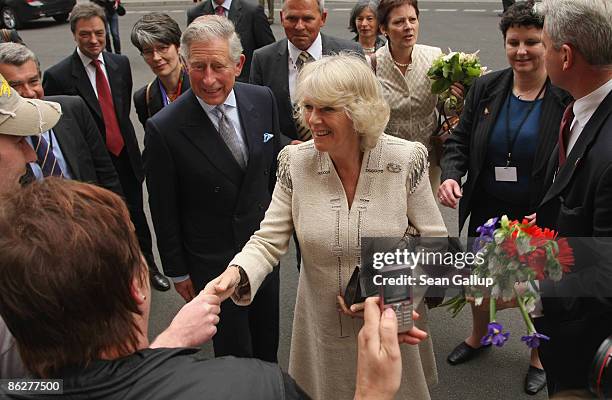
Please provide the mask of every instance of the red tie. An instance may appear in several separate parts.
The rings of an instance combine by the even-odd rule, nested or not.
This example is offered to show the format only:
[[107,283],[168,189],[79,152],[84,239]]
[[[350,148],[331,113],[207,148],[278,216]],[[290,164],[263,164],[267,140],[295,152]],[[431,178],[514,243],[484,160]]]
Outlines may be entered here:
[[225,16],[225,10],[223,6],[220,5],[215,8],[216,15],[223,16]]
[[567,154],[567,146],[570,138],[571,130],[571,125],[574,118],[573,108],[574,102],[571,102],[567,107],[564,113],[561,121],[558,144],[559,148],[559,169],[565,163]]
[[118,158],[124,146],[124,141],[119,126],[109,85],[105,75],[100,66],[100,60],[96,59],[97,60],[91,60],[96,69],[96,86],[98,98],[102,113],[106,130],[106,145],[109,151]]

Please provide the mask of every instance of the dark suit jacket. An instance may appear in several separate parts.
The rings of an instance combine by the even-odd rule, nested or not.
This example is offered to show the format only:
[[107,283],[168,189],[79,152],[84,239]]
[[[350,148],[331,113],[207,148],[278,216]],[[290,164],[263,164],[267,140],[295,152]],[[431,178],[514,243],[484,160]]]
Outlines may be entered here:
[[[238,80],[242,82],[249,82],[249,75],[254,51],[275,41],[275,39],[266,16],[262,7],[252,3],[248,0],[244,1],[240,0],[232,0],[228,14],[228,18],[233,22],[241,42],[246,60]],[[188,25],[196,18],[202,15],[208,15],[215,14],[215,11],[210,0],[205,0],[187,10],[187,23]]]
[[[255,51],[251,68],[250,83],[266,86],[272,89],[279,105],[280,125],[281,132],[286,136],[292,139],[297,139],[297,129],[294,122],[293,115],[293,107],[291,103],[289,88],[289,80],[288,64],[289,56],[287,39],[285,38]],[[353,51],[363,55],[363,50],[358,43],[325,35],[321,33],[322,41],[322,55],[329,55],[337,53],[344,50]]]
[[[130,119],[132,79],[129,60],[126,56],[103,52],[107,72],[116,114],[126,148],[134,174],[141,183],[144,176],[140,151],[133,126]],[[44,92],[48,95],[78,95],[85,101],[96,123],[104,141],[106,140],[104,121],[99,103],[80,58],[75,50],[73,54],[45,71],[43,79]]]
[[[556,389],[586,388],[588,369],[598,347],[612,332],[612,203],[612,93],[609,93],[585,126],[565,163],[552,181],[558,166],[558,147],[550,158],[546,181],[549,188],[537,210],[537,221],[539,226],[557,230],[559,235],[569,237],[574,251],[575,264],[571,271],[558,282],[544,281],[540,282],[545,325],[540,329],[552,339],[543,343],[544,366],[561,386]],[[590,241],[571,239],[576,237],[590,237]]]
[[[463,186],[463,194],[459,206],[459,230],[461,230],[471,210],[472,195],[478,191],[477,182],[485,160],[489,138],[513,83],[513,70],[510,68],[488,74],[476,80],[468,93],[464,110],[461,116],[459,124],[452,135],[445,142],[441,166],[442,170],[441,183],[448,179],[454,179],[461,185],[461,178],[467,173],[467,180]],[[559,125],[566,106],[572,98],[565,92],[547,83],[540,119],[540,128],[529,189],[529,208],[534,211],[545,193],[543,184],[548,160],[558,139]]]
[[[270,201],[275,178],[276,158],[279,149],[278,114],[274,97],[270,89],[247,84],[236,83],[234,88],[240,117],[248,148],[249,159],[246,171],[241,169],[191,90],[150,118],[146,124],[145,163],[150,209],[156,232],[158,246],[165,274],[172,277],[190,274],[195,288],[199,289],[225,269],[233,256],[239,251],[258,228]],[[274,133],[274,138],[264,143],[264,133]]]
[[[146,101],[146,93],[148,84],[142,87],[135,92],[133,97],[135,108],[139,120],[144,127],[145,127],[147,119],[154,115],[163,108],[164,104],[161,91],[159,85],[159,79],[155,78],[150,84],[149,95],[149,102]],[[181,94],[186,92],[190,87],[189,77],[186,71],[183,71],[183,82],[181,88]]]
[[46,96],[44,100],[60,103],[62,110],[62,115],[58,122],[53,129],[63,155],[71,171],[73,179],[83,182],[92,183],[105,188],[123,196],[118,176],[102,140],[98,129],[84,101],[79,96]]

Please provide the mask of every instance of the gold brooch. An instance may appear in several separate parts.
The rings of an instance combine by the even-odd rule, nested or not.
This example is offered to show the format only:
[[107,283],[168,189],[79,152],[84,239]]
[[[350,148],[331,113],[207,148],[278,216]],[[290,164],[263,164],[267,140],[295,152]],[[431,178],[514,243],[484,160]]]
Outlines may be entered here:
[[390,172],[395,173],[399,173],[402,169],[400,165],[395,163],[390,163],[388,164],[387,165],[387,170]]

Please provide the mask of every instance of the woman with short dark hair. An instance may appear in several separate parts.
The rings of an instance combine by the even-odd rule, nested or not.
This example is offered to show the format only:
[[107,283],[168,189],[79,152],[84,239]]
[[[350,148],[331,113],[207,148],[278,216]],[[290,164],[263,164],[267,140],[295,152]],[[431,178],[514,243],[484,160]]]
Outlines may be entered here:
[[136,91],[134,95],[134,103],[139,120],[144,127],[148,119],[164,107],[175,100],[190,87],[189,79],[179,52],[180,46],[181,31],[176,21],[166,14],[158,12],[152,12],[141,17],[135,24],[131,33],[131,42],[139,51],[144,60],[156,76],[154,80]]
[[[544,48],[541,39],[544,20],[533,11],[533,1],[516,3],[505,12],[500,23],[506,54],[510,68],[488,74],[476,80],[470,90],[459,124],[446,143],[442,163],[442,183],[438,191],[440,203],[454,209],[459,202],[459,231],[470,215],[468,237],[478,237],[476,229],[490,218],[506,214],[511,219],[521,219],[533,213],[545,193],[544,177],[548,160],[557,142],[560,123],[565,108],[571,99],[568,94],[550,84],[544,62]],[[488,321],[488,307],[472,307],[473,326],[471,335],[450,353],[447,361],[453,365],[465,362],[482,352],[480,339],[485,335]],[[533,350],[525,387],[526,393],[533,394],[542,389],[546,382],[536,350]],[[461,180],[467,174],[467,181],[461,187]]]
[[[430,139],[437,127],[437,107],[444,107],[436,95],[431,93],[431,81],[427,76],[427,72],[436,58],[442,54],[441,48],[417,44],[419,31],[419,10],[417,0],[381,0],[377,10],[377,16],[380,29],[387,39],[387,43],[375,52],[372,65],[383,88],[384,95],[391,108],[391,114],[385,133],[408,140],[420,142],[428,148],[430,165],[429,176],[432,188],[438,188],[440,181],[440,173],[439,162]],[[458,100],[458,105],[463,103],[463,87],[459,84],[453,84],[451,90]]]

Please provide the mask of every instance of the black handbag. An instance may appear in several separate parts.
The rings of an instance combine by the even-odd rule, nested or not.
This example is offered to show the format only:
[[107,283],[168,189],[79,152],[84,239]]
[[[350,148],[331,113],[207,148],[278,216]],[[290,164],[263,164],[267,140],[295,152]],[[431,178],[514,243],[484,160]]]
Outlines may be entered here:
[[116,7],[116,12],[118,15],[119,16],[124,16],[126,14],[126,10],[122,4],[119,4],[117,8]]

